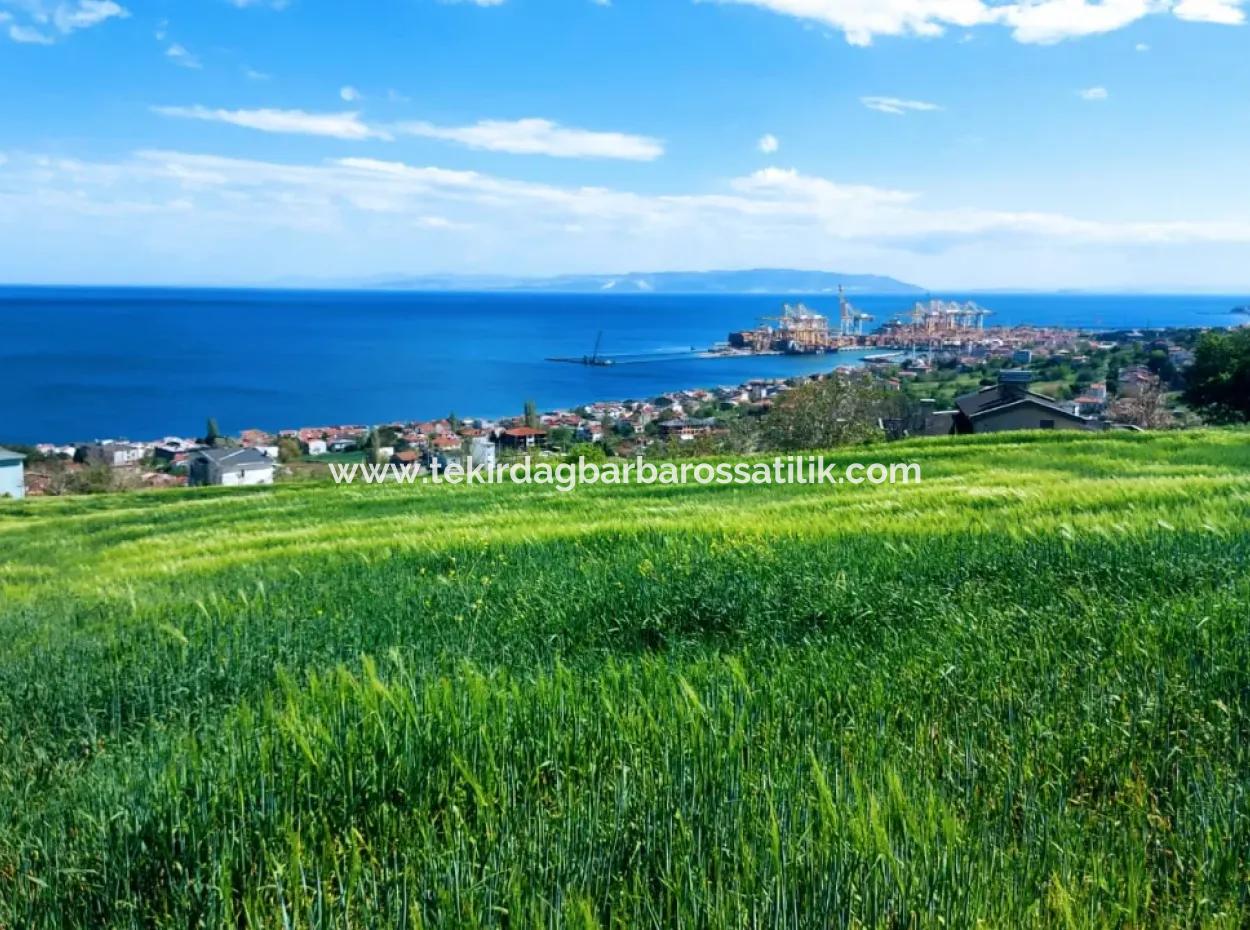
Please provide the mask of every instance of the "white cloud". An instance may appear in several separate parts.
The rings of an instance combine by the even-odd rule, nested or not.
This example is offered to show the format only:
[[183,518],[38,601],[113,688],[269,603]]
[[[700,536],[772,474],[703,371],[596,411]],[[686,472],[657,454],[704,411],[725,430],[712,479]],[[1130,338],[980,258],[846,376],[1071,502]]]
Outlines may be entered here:
[[67,36],[74,32],[90,28],[114,18],[126,18],[130,15],[129,11],[112,0],[78,0],[74,2],[61,2],[53,5],[46,0],[0,0],[4,4],[19,11],[25,17],[26,22],[15,22],[11,13],[0,13],[0,23],[10,22],[8,34],[13,41],[21,43],[49,45],[54,43],[59,36]]
[[766,154],[772,154],[777,152],[781,146],[776,136],[769,134],[765,134],[758,140],[757,147],[760,152]]
[[924,36],[939,36],[947,26],[971,27],[993,21],[992,11],[979,0],[717,0],[723,3],[747,4],[832,27],[843,32],[848,42],[854,45],[869,45],[877,36],[894,36],[910,34]]
[[1173,9],[1174,15],[1184,20],[1229,25],[1241,25],[1247,20],[1243,5],[1243,0],[1181,0]]
[[1116,31],[1166,7],[1157,0],[1102,0],[1096,3],[1089,0],[1042,0],[1042,2],[1014,4],[1000,8],[1003,21],[1013,28],[1013,35],[1020,43],[1053,44],[1067,39]]
[[[323,136],[349,140],[376,139],[390,141],[398,134],[452,141],[473,148],[517,154],[537,154],[568,158],[608,158],[649,161],[663,154],[663,143],[651,138],[615,132],[598,132],[566,127],[544,119],[526,119],[514,121],[482,121],[465,127],[445,127],[423,122],[408,122],[387,126],[370,125],[361,119],[358,112],[310,113],[302,110],[260,109],[234,110],[196,106],[158,106],[151,109],[164,116],[224,123],[265,132]],[[344,87],[340,94],[346,100],[357,100],[361,97],[352,87]]]
[[804,175],[793,169],[769,167],[731,181],[731,187],[740,193],[749,195],[763,202],[787,202],[792,205],[806,204],[813,206],[853,203],[868,205],[903,204],[916,200],[916,195],[903,191],[860,185],[846,185],[818,177]]
[[1098,221],[1048,212],[926,207],[916,192],[845,183],[773,166],[730,181],[720,193],[654,195],[597,187],[572,187],[531,182],[482,173],[367,158],[345,158],[310,164],[271,162],[146,149],[119,163],[90,163],[61,158],[29,158],[0,172],[0,200],[34,190],[61,191],[66,197],[90,194],[94,209],[107,210],[110,203],[148,200],[161,204],[193,200],[219,211],[233,211],[239,223],[297,223],[311,206],[332,215],[353,211],[439,218],[451,223],[498,219],[498,228],[573,223],[608,231],[620,238],[644,229],[682,229],[731,238],[779,237],[782,244],[814,236],[826,243],[857,240],[883,242],[1019,236],[1053,239],[1065,243],[1153,243],[1208,242],[1250,243],[1250,222],[1243,220]]
[[402,123],[392,127],[397,133],[458,143],[473,148],[517,154],[536,154],[567,158],[605,158],[644,161],[650,161],[660,157],[664,151],[663,143],[653,138],[616,132],[601,132],[565,127],[546,119],[531,118],[512,121],[484,120],[469,126],[440,126],[421,121]]
[[1234,25],[1244,21],[1244,0],[1019,0],[1003,3],[986,0],[714,0],[721,3],[753,6],[841,30],[852,45],[870,45],[877,37],[904,36],[937,37],[950,28],[964,29],[995,24],[1009,28],[1017,42],[1044,44],[1115,31],[1153,14],[1171,13],[1179,19]]
[[215,109],[198,105],[194,106],[154,106],[153,111],[165,116],[224,123],[265,132],[333,137],[346,140],[391,139],[388,134],[364,124],[356,112],[324,113],[310,113],[300,110],[259,109],[243,110]]
[[358,90],[354,87],[349,85],[345,85],[340,89],[339,94],[340,98],[346,102],[355,102],[361,100],[362,96]]
[[417,226],[424,229],[437,230],[463,230],[471,228],[470,224],[461,223],[450,220],[445,217],[436,215],[419,216],[415,221]]
[[53,12],[53,20],[58,30],[66,34],[78,30],[92,27],[114,17],[124,18],[129,16],[129,12],[112,0],[80,0],[75,7],[64,3],[58,5]]
[[[331,275],[349,255],[359,273],[390,271],[417,255],[425,270],[563,270],[611,267],[624,253],[639,267],[743,267],[772,263],[818,266],[835,256],[890,273],[925,266],[930,274],[947,274],[957,259],[973,278],[990,267],[1006,285],[1027,278],[1032,267],[1052,269],[1072,261],[1114,261],[1119,275],[1135,261],[1142,274],[1157,274],[1164,258],[1185,269],[1190,256],[1211,256],[1218,272],[1244,281],[1244,248],[1250,244],[1250,223],[1230,207],[1231,218],[1104,220],[1040,211],[930,205],[920,193],[847,183],[773,166],[726,182],[709,192],[660,194],[538,183],[498,175],[366,158],[347,158],[311,163],[248,160],[170,151],[140,151],[113,163],[14,154],[0,170],[0,212],[22,236],[10,236],[0,254],[0,271],[46,252],[72,227],[78,256],[98,256],[118,243],[169,259],[158,269],[151,262],[127,265],[128,273],[176,277],[193,264],[218,280],[229,267],[232,281],[249,272],[266,279],[307,269],[311,255]],[[460,243],[435,251],[439,232],[472,227],[472,250]],[[999,267],[1004,255],[1013,256],[1010,268]]]
[[1142,53],[1149,52],[1151,48],[1150,44],[1144,43],[1137,43],[1135,46],[1135,51]]
[[267,73],[244,65],[242,70],[244,75],[250,80],[259,81],[269,80],[271,76]]
[[1109,97],[1109,93],[1105,87],[1097,86],[1081,89],[1076,93],[1084,100],[1093,102],[1100,101],[1106,101]]
[[186,68],[195,69],[199,69],[203,66],[197,57],[179,43],[173,43],[166,49],[165,54],[172,62]]
[[867,108],[880,112],[895,115],[905,115],[909,112],[926,112],[939,111],[943,108],[938,105],[923,101],[911,100],[889,97],[873,96],[861,97],[860,102]]
[[52,45],[55,40],[50,36],[32,27],[16,24],[11,24],[8,31],[9,36],[12,41],[24,44]]

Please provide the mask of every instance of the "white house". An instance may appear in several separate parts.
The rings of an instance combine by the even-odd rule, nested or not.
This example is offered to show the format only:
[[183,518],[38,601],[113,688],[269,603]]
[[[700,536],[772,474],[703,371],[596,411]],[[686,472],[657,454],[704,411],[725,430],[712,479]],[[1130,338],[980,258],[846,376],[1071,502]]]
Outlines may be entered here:
[[489,470],[494,469],[496,465],[496,445],[487,437],[474,437],[470,444],[470,460],[473,464]]
[[192,486],[217,485],[221,486],[270,485],[274,483],[275,462],[253,448],[218,449],[210,448],[197,451],[190,459],[188,483]]
[[5,449],[0,447],[0,499],[7,497],[15,499],[21,499],[25,496],[24,473],[24,455]]
[[304,445],[306,454],[311,455],[323,455],[327,453],[327,444],[325,440],[321,439],[309,439]]

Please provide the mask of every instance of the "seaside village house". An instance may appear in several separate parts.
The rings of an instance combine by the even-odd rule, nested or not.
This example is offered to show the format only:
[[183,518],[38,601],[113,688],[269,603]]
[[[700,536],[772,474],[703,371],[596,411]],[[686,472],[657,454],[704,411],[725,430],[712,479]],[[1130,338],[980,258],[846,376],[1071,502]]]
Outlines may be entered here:
[[925,418],[924,435],[939,435],[1046,429],[1068,429],[1099,430],[1107,428],[1102,421],[1082,417],[1060,405],[1047,396],[1029,390],[1032,372],[1006,369],[1000,372],[998,384],[956,398],[956,409],[928,412]]
[[472,465],[488,469],[495,468],[497,459],[496,448],[493,442],[486,436],[473,436],[470,441],[470,460]]
[[153,457],[156,461],[176,465],[185,464],[191,455],[204,446],[196,442],[176,437],[167,437],[153,447]]
[[103,464],[113,468],[120,468],[140,463],[146,457],[146,450],[143,446],[129,443],[103,442],[87,446],[86,457],[88,463],[96,465]]
[[21,499],[25,496],[24,471],[24,455],[0,447],[0,499],[8,498]]
[[228,486],[257,485],[270,485],[274,483],[275,464],[273,460],[254,448],[241,448],[225,449],[209,448],[199,450],[191,456],[189,468],[189,485],[194,486],[223,485]]
[[547,434],[546,430],[525,426],[504,430],[500,436],[500,444],[502,448],[512,450],[529,451],[546,439]]
[[1120,371],[1118,378],[1118,386],[1119,396],[1129,398],[1138,397],[1147,390],[1159,384],[1159,377],[1144,366],[1134,366]]
[[466,464],[463,443],[460,437],[451,434],[437,433],[428,440],[423,461],[424,466],[431,469],[436,461],[439,468],[444,470],[452,465],[462,467]]
[[677,439],[681,441],[690,441],[702,436],[710,435],[716,428],[718,424],[715,418],[678,418],[659,422],[660,435],[670,439]]

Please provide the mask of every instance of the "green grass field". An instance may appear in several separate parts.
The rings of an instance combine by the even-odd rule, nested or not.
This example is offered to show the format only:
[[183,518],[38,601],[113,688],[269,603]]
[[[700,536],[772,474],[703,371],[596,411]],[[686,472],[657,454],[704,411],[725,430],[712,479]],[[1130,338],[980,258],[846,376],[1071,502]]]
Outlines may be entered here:
[[1250,924],[1250,432],[1139,435],[974,437],[913,442],[839,453],[839,460],[920,462],[925,483],[902,487],[525,489],[284,486],[238,491],[176,491],[0,504],[0,928],[781,927],[1244,927]]

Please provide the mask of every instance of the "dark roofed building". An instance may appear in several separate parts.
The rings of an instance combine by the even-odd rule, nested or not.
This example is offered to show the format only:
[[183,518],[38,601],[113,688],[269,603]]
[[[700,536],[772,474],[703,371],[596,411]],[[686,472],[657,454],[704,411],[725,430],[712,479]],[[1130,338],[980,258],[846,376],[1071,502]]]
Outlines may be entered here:
[[1029,390],[1033,375],[1028,370],[1001,370],[998,384],[956,398],[956,409],[935,412],[926,417],[925,435],[960,434],[1039,429],[1100,430],[1105,428],[1104,422],[1083,417],[1061,406],[1051,398]]
[[542,443],[548,434],[545,430],[526,426],[519,426],[504,431],[500,436],[500,444],[505,448],[527,450]]

